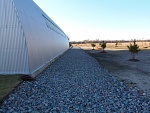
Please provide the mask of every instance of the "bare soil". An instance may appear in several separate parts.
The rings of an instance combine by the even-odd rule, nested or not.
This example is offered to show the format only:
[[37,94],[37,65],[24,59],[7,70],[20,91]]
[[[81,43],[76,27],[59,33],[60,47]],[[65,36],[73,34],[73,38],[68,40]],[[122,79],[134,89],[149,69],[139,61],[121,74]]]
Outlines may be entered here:
[[[115,76],[119,78],[120,80],[124,82],[130,87],[137,87],[141,90],[140,93],[146,93],[150,98],[150,47],[148,47],[144,50],[142,50],[137,54],[136,55],[136,59],[140,60],[136,62],[130,61],[128,60],[131,58],[131,54],[128,51],[125,44],[124,46],[120,45],[117,47],[109,45],[107,49],[106,50],[107,53],[101,53],[102,50],[101,49],[93,50],[90,49],[90,46],[86,46],[82,45],[83,46],[78,46],[80,47],[91,56],[95,58],[100,64],[102,67],[106,69]],[[141,48],[144,49],[144,48],[145,47]]]

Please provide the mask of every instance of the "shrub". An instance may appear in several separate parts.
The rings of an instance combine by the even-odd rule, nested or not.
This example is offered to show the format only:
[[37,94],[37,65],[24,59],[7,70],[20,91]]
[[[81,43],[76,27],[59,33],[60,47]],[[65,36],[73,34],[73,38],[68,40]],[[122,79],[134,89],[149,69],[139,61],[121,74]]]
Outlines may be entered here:
[[118,47],[118,43],[119,43],[116,39],[115,47]]
[[97,46],[93,43],[90,45],[93,47],[93,51],[95,46]]
[[103,52],[106,47],[106,42],[102,41],[102,43],[100,43],[101,48],[102,46]]
[[136,43],[136,40],[134,40],[132,45],[131,43],[130,46],[127,46],[129,50],[130,53],[131,51],[132,59],[135,60],[135,54],[136,54],[140,51],[139,47]]

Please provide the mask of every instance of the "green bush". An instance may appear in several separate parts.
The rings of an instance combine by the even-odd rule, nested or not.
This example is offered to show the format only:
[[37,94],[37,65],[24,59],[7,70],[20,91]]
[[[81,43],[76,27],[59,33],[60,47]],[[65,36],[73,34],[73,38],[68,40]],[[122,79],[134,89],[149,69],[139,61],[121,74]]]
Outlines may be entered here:
[[101,48],[102,46],[103,52],[106,47],[106,42],[102,41],[102,43],[100,43]]
[[95,46],[97,46],[93,43],[90,45],[93,47],[93,51]]
[[139,47],[136,43],[136,40],[134,40],[132,45],[131,43],[130,46],[127,46],[129,50],[129,53],[130,51],[132,55],[132,59],[135,59],[135,54],[136,54],[140,51]]

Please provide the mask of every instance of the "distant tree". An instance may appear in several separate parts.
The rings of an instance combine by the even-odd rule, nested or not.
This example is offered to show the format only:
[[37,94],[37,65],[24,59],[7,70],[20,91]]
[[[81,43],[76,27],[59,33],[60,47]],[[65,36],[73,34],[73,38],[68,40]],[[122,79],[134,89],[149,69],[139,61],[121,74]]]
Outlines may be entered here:
[[102,41],[100,44],[101,48],[102,47],[104,53],[104,49],[106,48],[106,42]]
[[92,48],[93,46],[93,51],[95,46],[97,46],[93,43],[91,43]]
[[130,53],[131,51],[132,59],[130,60],[136,61],[138,59],[135,59],[135,54],[136,54],[140,51],[139,47],[136,43],[136,40],[134,40],[132,45],[131,43],[130,46],[127,46],[129,50]]
[[116,39],[115,47],[118,47],[118,41]]
[[85,44],[89,42],[89,40],[83,40],[83,41]]

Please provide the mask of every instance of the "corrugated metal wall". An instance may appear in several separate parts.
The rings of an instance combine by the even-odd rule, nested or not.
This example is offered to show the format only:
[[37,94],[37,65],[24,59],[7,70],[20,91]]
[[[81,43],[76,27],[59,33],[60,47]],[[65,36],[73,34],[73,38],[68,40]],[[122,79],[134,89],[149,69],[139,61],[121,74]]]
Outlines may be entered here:
[[[68,40],[66,36],[63,32],[32,0],[0,0],[0,18],[3,17],[0,21],[0,52],[1,50],[0,59],[0,65],[2,68],[0,69],[0,73],[10,73],[10,74],[14,73],[31,74],[42,66],[56,57],[69,48],[69,45]],[[49,24],[48,26],[48,22],[49,20]],[[47,20],[44,19],[46,18]]]
[[0,74],[9,74],[20,73],[24,74],[29,72],[28,61],[28,54],[26,45],[25,40],[24,33],[20,22],[15,10],[14,4],[13,4],[12,0],[0,0]]

